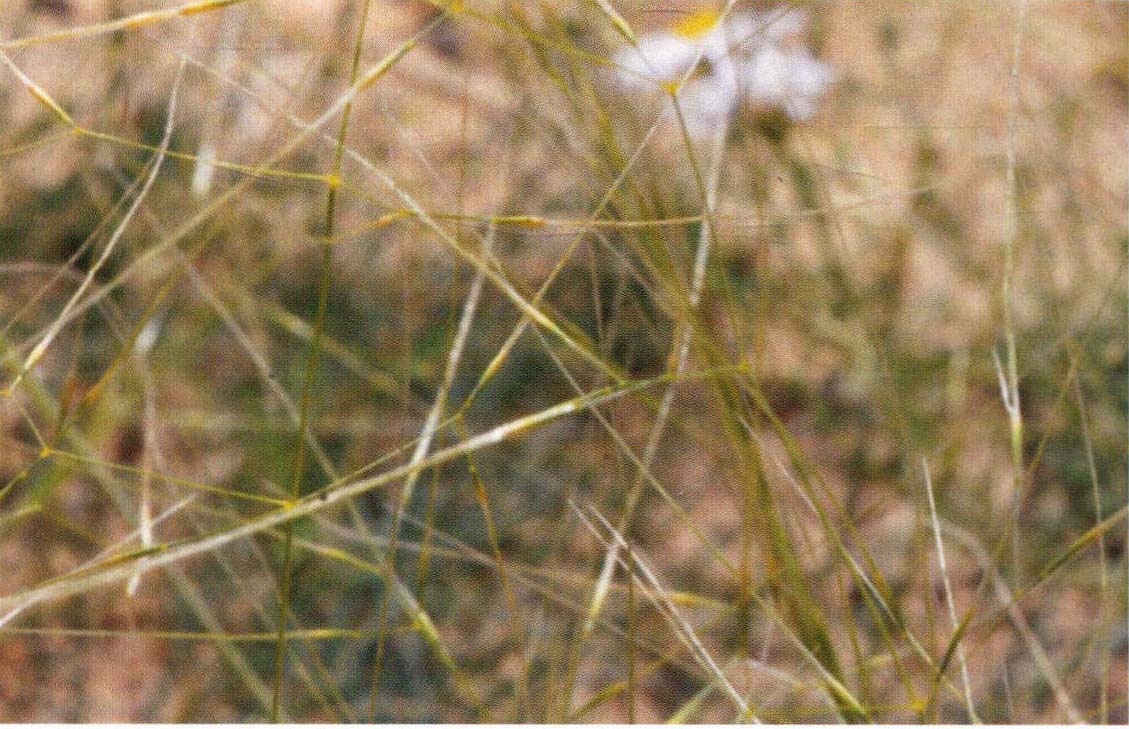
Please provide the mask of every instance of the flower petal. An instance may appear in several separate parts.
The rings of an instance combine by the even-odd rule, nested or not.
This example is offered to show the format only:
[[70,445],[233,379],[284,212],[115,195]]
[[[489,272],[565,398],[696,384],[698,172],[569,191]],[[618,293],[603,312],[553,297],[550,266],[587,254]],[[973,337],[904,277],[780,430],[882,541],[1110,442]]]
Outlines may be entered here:
[[705,136],[720,127],[734,114],[738,101],[738,91],[734,77],[722,77],[716,76],[695,79],[684,86],[678,94],[678,102],[690,134],[695,137]]
[[804,49],[781,50],[773,46],[766,46],[756,53],[746,67],[746,92],[748,99],[756,103],[782,105],[789,114],[798,119],[810,118],[815,109],[815,103],[836,77],[832,67],[815,59]]
[[613,62],[625,72],[620,74],[628,85],[645,85],[643,79],[648,78],[660,83],[676,80],[688,72],[698,53],[699,45],[667,32],[661,32],[647,35],[641,38],[637,47],[630,47],[622,49],[613,56]]

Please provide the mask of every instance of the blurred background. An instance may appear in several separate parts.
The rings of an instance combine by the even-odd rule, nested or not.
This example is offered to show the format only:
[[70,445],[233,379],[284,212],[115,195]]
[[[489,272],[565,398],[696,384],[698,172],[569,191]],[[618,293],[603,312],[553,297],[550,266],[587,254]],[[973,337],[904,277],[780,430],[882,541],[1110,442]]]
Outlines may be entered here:
[[[1126,250],[1129,12],[1124,4],[1064,2],[536,2],[374,2],[347,0],[17,0],[0,5],[0,332],[6,389],[0,407],[0,718],[9,721],[263,721],[277,702],[282,718],[315,721],[766,721],[966,721],[1007,722],[1126,721]],[[529,429],[295,521],[290,538],[275,528],[110,585],[84,589],[77,580],[142,547],[226,532],[302,495],[409,464],[434,410],[432,453],[587,392],[684,373]],[[749,47],[818,60],[829,76],[811,90],[812,114],[796,114],[791,79],[775,99],[747,92],[763,77],[744,77],[731,99],[702,86]],[[662,81],[624,71],[634,42],[646,54],[692,52],[678,117]],[[43,584],[77,585],[62,598],[21,604],[25,592]],[[632,547],[603,581],[612,526]],[[526,301],[559,327],[521,326]],[[284,646],[277,639],[280,594],[291,616]],[[701,287],[693,275],[701,241],[710,243]],[[948,598],[963,632],[957,657]],[[1000,383],[1022,415],[1016,431]],[[922,461],[937,505],[934,527]]]

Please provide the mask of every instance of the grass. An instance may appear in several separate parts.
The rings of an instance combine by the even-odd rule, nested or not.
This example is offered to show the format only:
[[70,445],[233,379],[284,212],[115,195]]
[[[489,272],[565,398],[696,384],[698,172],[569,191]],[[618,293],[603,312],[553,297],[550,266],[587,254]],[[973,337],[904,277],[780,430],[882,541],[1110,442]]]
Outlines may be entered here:
[[[1113,3],[792,3],[457,2],[280,4],[274,0],[6,4],[1,10],[0,242],[3,447],[0,451],[0,664],[0,718],[49,721],[993,722],[1126,721],[1126,252],[1126,8]],[[684,76],[652,82],[625,75],[620,55],[666,27],[688,35],[757,18],[735,49],[762,42],[803,14],[811,21],[781,47],[809,49],[837,75],[813,117],[790,116],[776,103],[735,102],[705,134],[692,89],[738,59],[698,46]]]

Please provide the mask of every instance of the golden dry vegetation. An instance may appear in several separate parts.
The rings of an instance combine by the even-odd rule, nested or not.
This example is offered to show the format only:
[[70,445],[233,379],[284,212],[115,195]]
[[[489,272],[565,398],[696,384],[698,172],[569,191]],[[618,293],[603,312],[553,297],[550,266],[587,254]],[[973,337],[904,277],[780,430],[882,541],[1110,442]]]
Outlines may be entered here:
[[[1126,251],[1129,13],[1122,2],[692,2],[255,0],[22,0],[0,3],[0,385],[0,719],[12,721],[457,721],[1120,722],[1126,721]],[[809,119],[742,95],[711,138],[695,137],[690,98],[623,82],[627,40],[716,21],[725,24],[752,17],[759,30],[734,43],[764,43],[773,24],[808,19],[781,47],[809,52],[836,73]]]

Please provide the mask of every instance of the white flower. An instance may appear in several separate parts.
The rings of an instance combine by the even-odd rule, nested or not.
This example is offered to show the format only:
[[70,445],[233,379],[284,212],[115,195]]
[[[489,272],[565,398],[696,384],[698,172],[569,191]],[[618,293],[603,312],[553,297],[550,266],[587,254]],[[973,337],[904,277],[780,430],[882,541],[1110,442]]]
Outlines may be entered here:
[[766,106],[780,106],[794,119],[807,119],[813,115],[818,101],[836,75],[829,65],[815,59],[806,49],[782,46],[783,41],[801,31],[806,23],[806,16],[793,10],[785,9],[771,13],[730,15],[723,23],[715,11],[705,10],[692,14],[670,29],[642,36],[637,45],[619,50],[613,58],[623,84],[638,91],[661,88],[676,90],[681,108],[691,134],[698,136],[708,134],[729,120],[743,102]]

